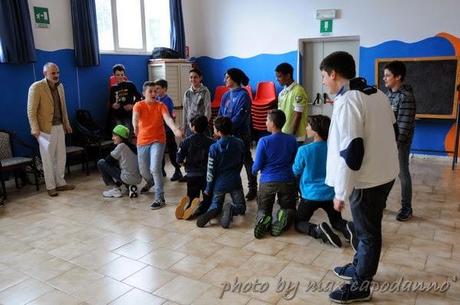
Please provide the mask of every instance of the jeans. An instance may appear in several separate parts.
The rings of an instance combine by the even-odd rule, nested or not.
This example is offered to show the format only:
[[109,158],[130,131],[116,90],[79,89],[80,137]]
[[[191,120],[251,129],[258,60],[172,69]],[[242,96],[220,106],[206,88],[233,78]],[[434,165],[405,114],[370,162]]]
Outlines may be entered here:
[[244,215],[246,208],[246,204],[242,187],[236,189],[229,192],[218,192],[214,191],[212,196],[212,200],[211,205],[208,210],[216,209],[220,212],[222,210],[226,194],[229,193],[232,199],[232,205],[234,209],[234,215]]
[[410,143],[406,144],[398,144],[398,156],[400,169],[399,176],[400,181],[401,185],[401,203],[403,209],[412,209],[411,201],[412,203],[412,185],[411,176],[409,170],[409,161],[410,149],[411,145]]
[[112,185],[116,185],[118,183],[122,183],[121,176],[121,170],[118,166],[108,163],[105,159],[101,159],[97,162],[97,166],[102,176],[104,183],[108,186]]
[[341,232],[345,232],[347,222],[342,218],[341,213],[334,209],[334,205],[332,200],[326,201],[315,201],[311,200],[301,199],[301,203],[300,201],[297,212],[295,226],[297,231],[315,237],[316,231],[315,232],[316,224],[310,223],[309,221],[316,210],[320,208],[324,210],[327,214],[329,221],[333,228]]
[[257,189],[257,176],[252,173],[252,170],[253,160],[250,148],[251,148],[251,135],[249,134],[245,134],[241,135],[235,135],[243,141],[245,147],[243,148],[245,149],[244,156],[244,165],[247,176],[248,182],[248,187],[249,191],[256,191]]
[[[272,216],[273,211],[273,207],[276,197],[278,197],[278,203],[281,209],[283,209],[292,212],[287,214],[293,216],[296,208],[297,196],[297,189],[296,182],[276,182],[260,183],[257,200],[258,208],[257,217],[257,221],[258,221],[265,216]],[[293,219],[289,219],[289,225]]]
[[359,283],[366,281],[372,281],[373,276],[377,273],[382,244],[382,221],[383,211],[385,208],[388,195],[394,183],[394,179],[392,181],[382,185],[366,189],[354,189],[350,197],[350,206],[356,234],[359,241],[358,248],[353,260],[353,264],[355,267],[355,273],[352,280]]
[[138,154],[138,159],[140,174],[151,186],[154,182],[155,200],[164,200],[163,176],[162,175],[162,161],[164,153],[165,145],[164,143],[155,142],[150,144],[137,146]]

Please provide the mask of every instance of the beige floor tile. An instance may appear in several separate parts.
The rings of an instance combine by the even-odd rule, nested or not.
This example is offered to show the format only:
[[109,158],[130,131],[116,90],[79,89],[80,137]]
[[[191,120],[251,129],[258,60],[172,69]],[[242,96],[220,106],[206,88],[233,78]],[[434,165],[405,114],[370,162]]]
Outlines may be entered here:
[[169,268],[169,270],[179,274],[181,274],[187,277],[195,279],[199,279],[208,272],[217,266],[217,264],[213,262],[209,262],[206,258],[202,258],[197,256],[187,256]]
[[211,287],[202,295],[196,300],[191,305],[243,305],[248,303],[249,297],[244,295],[238,294],[227,293],[222,295],[222,288],[215,287]]
[[48,284],[66,293],[71,294],[78,290],[82,287],[87,285],[88,283],[96,281],[98,279],[103,278],[103,275],[80,267],[76,267],[56,277],[49,280]]
[[113,253],[117,254],[136,260],[144,256],[149,253],[155,248],[151,243],[135,240],[116,249],[112,251]]
[[187,256],[186,254],[181,252],[175,251],[168,249],[157,249],[148,254],[140,259],[138,260],[146,264],[148,264],[161,269],[167,269],[182,259]]
[[240,266],[239,269],[244,270],[250,270],[255,271],[256,274],[261,275],[271,276],[275,276],[283,269],[288,265],[289,261],[279,258],[271,256],[261,254],[257,254],[252,256],[249,260]]
[[250,234],[246,234],[230,230],[228,230],[216,238],[215,237],[214,241],[220,244],[227,246],[239,248],[243,247],[253,240],[254,240],[254,236]]
[[90,251],[96,248],[96,245],[91,245],[87,243],[83,242],[74,242],[55,249],[49,252],[49,254],[50,254],[65,260],[70,260],[81,255]]
[[328,244],[324,244],[325,249],[314,259],[312,265],[322,268],[330,270],[337,266],[342,266],[349,263],[353,260],[353,254],[347,252],[343,249],[339,249],[335,248]]
[[5,305],[20,305],[25,304],[45,294],[53,289],[53,288],[41,282],[34,279],[28,279],[14,286],[8,288],[0,293],[0,304]]
[[173,279],[179,275],[169,271],[159,269],[151,266],[148,266],[143,269],[135,273],[122,281],[125,283],[148,292],[152,292],[163,286],[165,284]]
[[164,303],[166,301],[163,299],[158,297],[151,294],[138,289],[132,289],[127,293],[123,295],[110,304],[111,305],[160,305]]
[[109,263],[120,257],[120,255],[110,252],[106,250],[93,250],[92,252],[86,253],[69,261],[84,268],[92,270],[96,270],[104,265]]
[[457,299],[452,299],[447,297],[431,295],[432,294],[418,294],[416,300],[415,304],[418,305],[455,305],[459,304],[459,300]]
[[52,258],[52,259],[30,266],[25,266],[20,268],[24,273],[34,278],[42,281],[46,281],[51,279],[73,268],[78,267],[73,264],[63,260],[59,258]]
[[243,249],[223,246],[211,256],[207,258],[208,261],[216,263],[221,265],[228,266],[239,267],[255,254],[255,252],[250,251]]
[[26,274],[10,268],[2,268],[0,271],[0,291],[2,291],[23,281],[29,278]]
[[133,288],[123,283],[117,281],[110,278],[104,277],[93,282],[89,283],[73,293],[72,296],[73,296],[92,305],[105,305],[115,300],[126,293]]
[[274,238],[265,238],[258,240],[254,240],[245,246],[243,249],[263,254],[270,255],[275,255],[281,251],[282,249],[288,245],[287,243],[275,240]]
[[459,240],[460,242],[460,231],[456,231],[452,232],[453,231],[436,230],[434,237],[434,240],[444,242],[450,244],[456,244]]
[[[246,304],[249,305],[270,305],[270,303],[267,303],[256,299],[252,299]],[[296,304],[291,304],[294,305]]]
[[235,283],[235,281],[239,281],[244,282],[254,275],[254,271],[241,269],[235,267],[220,265],[206,273],[200,280],[221,288],[223,287],[225,283]]
[[104,274],[112,278],[120,281],[126,278],[147,266],[145,264],[138,261],[132,260],[128,258],[123,257],[119,257],[113,261],[103,266],[96,271],[100,273]]
[[435,273],[451,277],[455,276],[460,277],[460,259],[448,259],[429,255],[427,261],[425,270],[428,272]]
[[211,241],[206,239],[197,238],[188,242],[178,249],[178,251],[191,255],[205,258],[210,256],[212,255],[222,247],[222,246]]
[[81,301],[60,291],[55,289],[37,298],[31,302],[26,304],[29,305],[80,305]]
[[188,304],[192,303],[209,289],[210,285],[183,276],[179,276],[174,279],[166,284],[162,287],[154,292],[154,294],[166,299],[171,300],[180,304]]
[[300,263],[305,264],[311,264],[319,255],[323,251],[322,248],[311,245],[307,246],[301,246],[294,244],[289,244],[279,252],[275,256],[283,259],[290,260]]
[[422,253],[428,253],[433,256],[437,256],[445,258],[450,258],[452,255],[452,245],[444,242],[438,241],[431,241],[415,238],[414,238],[411,245],[410,250],[411,252]]
[[385,253],[381,259],[384,263],[392,264],[414,268],[419,270],[423,270],[425,266],[427,255],[423,252],[416,252],[404,250],[405,249],[389,248]]

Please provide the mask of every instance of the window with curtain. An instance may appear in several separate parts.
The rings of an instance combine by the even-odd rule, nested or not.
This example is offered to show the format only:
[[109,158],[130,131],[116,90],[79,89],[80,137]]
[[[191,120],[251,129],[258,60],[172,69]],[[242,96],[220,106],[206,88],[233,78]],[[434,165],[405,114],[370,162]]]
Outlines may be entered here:
[[170,19],[169,0],[96,0],[97,23],[98,25],[99,47],[102,52],[107,52],[128,53],[133,52],[146,53],[150,53],[154,47],[170,47]]

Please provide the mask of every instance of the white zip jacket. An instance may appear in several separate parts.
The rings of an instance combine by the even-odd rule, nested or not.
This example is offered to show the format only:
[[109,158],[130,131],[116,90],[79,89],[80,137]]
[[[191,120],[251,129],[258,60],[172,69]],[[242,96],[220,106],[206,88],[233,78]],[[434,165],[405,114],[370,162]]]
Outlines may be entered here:
[[354,188],[363,189],[375,187],[389,182],[395,178],[399,171],[398,157],[394,127],[395,121],[394,115],[386,95],[379,90],[375,93],[369,95],[357,90],[348,90],[348,84],[339,93],[335,99],[328,140],[326,184],[334,187],[336,199],[347,201]]

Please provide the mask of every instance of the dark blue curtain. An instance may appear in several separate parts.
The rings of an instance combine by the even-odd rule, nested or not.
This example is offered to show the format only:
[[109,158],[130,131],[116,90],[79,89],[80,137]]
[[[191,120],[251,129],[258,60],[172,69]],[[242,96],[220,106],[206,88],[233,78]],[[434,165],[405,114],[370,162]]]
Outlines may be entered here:
[[71,9],[74,47],[77,67],[78,66],[82,67],[99,65],[100,60],[97,27],[96,9],[94,0],[71,0]]
[[171,30],[170,37],[171,49],[175,50],[180,54],[181,58],[185,58],[185,35],[183,19],[182,7],[181,0],[170,0],[170,18]]
[[36,61],[35,48],[31,24],[31,18],[29,13],[28,2],[27,0],[0,0],[0,62],[5,63],[22,64]]

